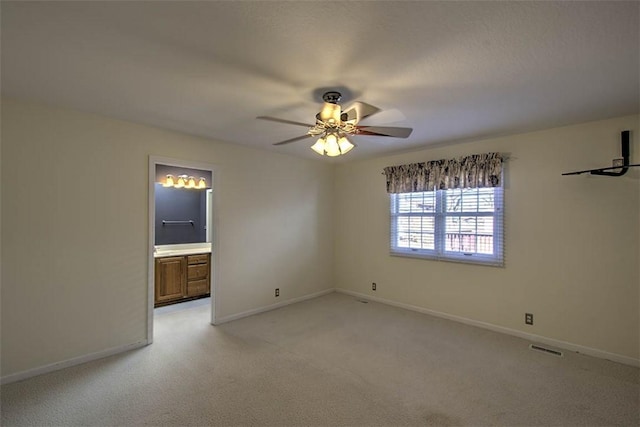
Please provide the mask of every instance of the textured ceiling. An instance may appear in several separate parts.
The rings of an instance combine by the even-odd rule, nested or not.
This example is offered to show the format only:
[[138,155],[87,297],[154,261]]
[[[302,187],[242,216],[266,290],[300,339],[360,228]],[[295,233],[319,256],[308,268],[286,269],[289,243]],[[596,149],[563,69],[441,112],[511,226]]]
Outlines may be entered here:
[[327,161],[310,150],[311,139],[276,147],[272,143],[304,134],[305,128],[254,119],[263,114],[312,124],[321,104],[319,88],[343,88],[344,106],[357,99],[384,109],[362,123],[415,128],[409,140],[362,136],[352,138],[359,146],[336,161],[347,161],[450,142],[528,131],[639,112],[640,2],[137,2],[1,2],[1,86],[3,95],[44,102],[277,152]]

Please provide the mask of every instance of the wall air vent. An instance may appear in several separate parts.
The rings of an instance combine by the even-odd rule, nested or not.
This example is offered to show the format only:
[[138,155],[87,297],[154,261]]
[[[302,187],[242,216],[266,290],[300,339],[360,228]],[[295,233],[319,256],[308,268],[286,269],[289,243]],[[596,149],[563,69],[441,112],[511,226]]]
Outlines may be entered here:
[[562,358],[563,354],[562,352],[557,350],[544,347],[540,345],[534,344],[530,344],[529,348],[532,350],[540,351],[560,357]]

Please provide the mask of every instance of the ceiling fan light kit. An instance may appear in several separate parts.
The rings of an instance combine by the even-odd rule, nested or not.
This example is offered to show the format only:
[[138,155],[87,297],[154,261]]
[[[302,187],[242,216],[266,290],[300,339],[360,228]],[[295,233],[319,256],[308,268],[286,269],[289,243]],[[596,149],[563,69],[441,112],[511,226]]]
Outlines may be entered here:
[[343,155],[350,151],[355,145],[348,140],[345,136],[333,133],[329,133],[324,137],[320,137],[311,148],[317,153],[321,155],[325,155],[332,157]]
[[346,136],[360,135],[365,136],[378,136],[406,138],[412,133],[412,128],[368,126],[357,126],[361,120],[380,111],[377,107],[361,102],[356,102],[351,106],[343,111],[338,103],[342,95],[336,91],[328,91],[323,96],[324,104],[322,109],[316,116],[316,123],[312,125],[278,118],[263,116],[256,117],[260,119],[295,125],[309,127],[307,134],[276,143],[273,145],[281,145],[295,142],[310,137],[319,137],[311,147],[317,154],[333,157],[345,154],[356,146]]

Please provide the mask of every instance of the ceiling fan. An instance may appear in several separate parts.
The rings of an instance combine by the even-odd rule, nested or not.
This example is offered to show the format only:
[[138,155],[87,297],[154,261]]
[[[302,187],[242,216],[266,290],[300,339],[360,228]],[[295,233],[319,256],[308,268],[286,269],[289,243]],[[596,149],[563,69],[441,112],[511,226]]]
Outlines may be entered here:
[[357,125],[361,120],[379,112],[379,108],[363,102],[355,102],[343,112],[339,103],[342,96],[340,92],[330,91],[323,94],[324,105],[322,109],[316,116],[316,121],[314,125],[279,118],[264,116],[256,117],[259,119],[294,125],[307,127],[309,131],[304,135],[279,142],[272,145],[282,145],[291,143],[311,137],[320,137],[311,148],[320,155],[335,156],[345,154],[355,146],[348,138],[355,135],[370,136],[379,136],[399,138],[407,138],[412,132],[413,128],[374,126],[363,126]]

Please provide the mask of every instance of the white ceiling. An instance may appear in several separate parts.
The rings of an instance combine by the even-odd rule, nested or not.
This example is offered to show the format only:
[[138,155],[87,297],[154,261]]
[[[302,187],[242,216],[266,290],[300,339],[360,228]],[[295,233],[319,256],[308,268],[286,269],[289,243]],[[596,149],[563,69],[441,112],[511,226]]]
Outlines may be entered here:
[[321,88],[343,88],[344,106],[357,99],[384,109],[361,124],[414,127],[410,139],[354,136],[358,147],[337,161],[348,161],[438,144],[515,133],[635,113],[639,112],[640,3],[636,2],[106,2],[1,2],[1,86],[3,95],[44,102],[277,152],[327,161],[310,150],[311,139],[276,147],[272,143],[305,134],[305,128],[254,119],[263,114],[312,124],[321,104]]

